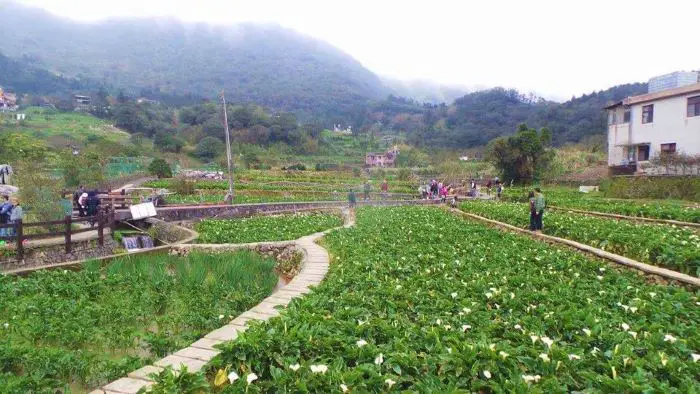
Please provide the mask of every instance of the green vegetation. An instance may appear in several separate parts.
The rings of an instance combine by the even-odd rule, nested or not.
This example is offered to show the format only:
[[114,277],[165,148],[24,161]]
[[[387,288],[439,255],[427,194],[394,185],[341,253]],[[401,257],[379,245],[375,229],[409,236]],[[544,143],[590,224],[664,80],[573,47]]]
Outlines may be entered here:
[[151,163],[148,168],[150,174],[157,176],[159,178],[172,178],[172,171],[168,163],[164,159],[160,158],[155,158]]
[[266,241],[274,241],[293,240],[314,233],[341,226],[343,222],[338,215],[319,213],[304,213],[273,216],[259,216],[239,219],[221,220],[206,219],[197,224],[196,230],[201,234],[197,241],[201,243],[246,243]]
[[686,177],[614,177],[606,184],[605,195],[611,197],[623,198],[650,199],[674,199],[695,201],[700,203],[700,177],[684,176]]
[[[640,261],[657,265],[691,275],[700,276],[700,237],[694,229],[662,224],[642,224],[626,220],[617,220],[559,211],[550,211],[544,213],[544,233],[550,235],[577,241]],[[465,211],[523,228],[529,227],[529,209],[527,204],[499,203],[480,201],[470,201],[459,206]]]
[[[252,326],[235,341],[222,345],[223,352],[210,363],[206,373],[212,385],[219,371],[234,372],[240,377],[231,384],[224,378],[216,390],[229,393],[282,391],[334,392],[346,390],[353,392],[571,392],[578,391],[633,392],[654,391],[676,393],[696,391],[700,364],[695,360],[700,343],[696,323],[700,318],[697,294],[679,287],[650,284],[634,272],[614,269],[604,262],[520,236],[506,233],[431,208],[367,208],[358,209],[357,227],[330,233],[324,242],[334,257],[327,278],[310,294],[292,302],[281,316]],[[250,373],[258,376],[248,384]]]
[[514,180],[519,183],[529,183],[540,178],[542,174],[549,166],[554,156],[554,152],[548,148],[551,143],[551,132],[547,129],[542,129],[539,133],[533,129],[529,129],[526,124],[521,124],[514,136],[497,138],[490,142],[488,148],[488,158],[500,173],[504,181]]
[[[674,220],[695,223],[700,223],[700,207],[689,205],[688,202],[668,200],[648,200],[618,199],[604,198],[604,193],[600,192],[581,193],[577,189],[562,187],[548,187],[544,189],[547,199],[548,205],[563,208],[569,208],[597,212],[617,214],[629,216]],[[504,188],[503,201],[527,203],[527,194],[530,189],[521,187]]]
[[53,392],[70,388],[89,389],[118,378],[169,353],[186,346],[254,305],[270,293],[278,278],[273,272],[275,261],[263,258],[250,252],[244,252],[210,255],[193,252],[185,258],[162,255],[134,256],[118,259],[102,269],[99,262],[87,263],[81,271],[39,271],[25,278],[0,276],[0,392]]

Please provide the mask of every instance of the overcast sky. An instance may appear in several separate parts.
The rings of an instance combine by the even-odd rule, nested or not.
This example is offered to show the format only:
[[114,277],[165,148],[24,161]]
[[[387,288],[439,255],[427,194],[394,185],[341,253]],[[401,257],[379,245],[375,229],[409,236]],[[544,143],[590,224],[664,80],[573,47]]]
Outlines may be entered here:
[[448,84],[514,87],[524,91],[533,91],[550,98],[566,98],[628,82],[645,81],[652,76],[678,70],[700,69],[700,53],[698,49],[698,17],[700,13],[700,1],[659,1],[595,0],[573,1],[515,0],[511,1],[427,0],[412,1],[374,0],[243,0],[24,0],[23,3],[42,7],[56,14],[83,21],[95,21],[111,17],[171,16],[186,21],[202,21],[214,24],[231,24],[244,21],[273,22],[324,40],[344,50],[377,74],[404,79],[423,79]]

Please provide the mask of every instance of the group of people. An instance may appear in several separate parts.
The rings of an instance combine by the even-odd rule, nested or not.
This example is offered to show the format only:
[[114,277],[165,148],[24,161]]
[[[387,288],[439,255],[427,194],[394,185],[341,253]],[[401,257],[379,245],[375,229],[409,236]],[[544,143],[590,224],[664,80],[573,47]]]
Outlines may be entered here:
[[530,230],[534,232],[541,232],[543,228],[543,216],[546,205],[545,197],[540,188],[535,188],[534,191],[530,191],[528,195],[529,202],[530,216]]
[[[23,208],[21,207],[19,199],[15,197],[10,198],[8,195],[4,195],[0,204],[0,224],[6,225],[7,224],[14,224],[23,219]],[[13,226],[9,228],[0,228],[0,237],[11,237],[15,235],[15,230]]]
[[79,213],[79,217],[92,217],[97,215],[99,204],[100,206],[100,201],[97,190],[86,191],[82,184],[73,194],[73,201],[77,208]]
[[433,179],[427,184],[419,186],[419,193],[423,199],[439,199],[444,203],[452,188],[452,184],[448,185],[438,181]]

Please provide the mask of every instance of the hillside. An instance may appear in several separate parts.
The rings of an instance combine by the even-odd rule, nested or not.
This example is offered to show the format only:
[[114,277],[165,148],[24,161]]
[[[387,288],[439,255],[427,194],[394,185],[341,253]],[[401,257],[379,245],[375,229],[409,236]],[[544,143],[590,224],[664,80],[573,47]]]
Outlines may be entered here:
[[53,74],[44,69],[34,66],[25,61],[11,59],[0,53],[0,86],[10,91],[35,94],[55,94],[60,95],[70,91],[77,91],[95,87],[90,82],[67,78]]
[[497,88],[470,93],[459,98],[449,105],[422,104],[415,101],[401,98],[391,97],[387,100],[367,104],[358,119],[364,119],[361,128],[370,131],[379,121],[383,128],[407,133],[409,142],[418,145],[465,148],[485,145],[490,140],[499,136],[512,134],[521,122],[537,128],[547,127],[552,131],[555,144],[560,145],[570,142],[578,142],[592,135],[603,135],[606,129],[606,116],[603,107],[610,101],[646,92],[646,84],[639,83],[617,86],[603,91],[591,93],[562,103],[551,102],[538,97],[522,94],[516,90]]
[[236,102],[252,102],[283,110],[293,110],[305,113],[323,114],[347,108],[364,100],[383,98],[388,92],[379,78],[347,54],[326,43],[278,26],[245,24],[228,27],[214,27],[201,24],[187,24],[172,20],[154,19],[128,19],[89,24],[77,23],[56,17],[44,11],[3,1],[0,5],[0,13],[13,16],[3,20],[3,36],[0,42],[0,51],[11,57],[31,61],[34,65],[65,76],[87,78],[125,88],[134,93],[149,89],[154,92],[188,94],[204,97],[213,97],[224,88],[230,100]]

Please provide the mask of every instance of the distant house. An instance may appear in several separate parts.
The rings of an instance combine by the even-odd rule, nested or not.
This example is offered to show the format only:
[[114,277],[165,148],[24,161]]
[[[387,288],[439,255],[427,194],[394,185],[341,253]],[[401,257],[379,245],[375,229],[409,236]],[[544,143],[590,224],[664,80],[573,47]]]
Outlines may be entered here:
[[74,95],[73,98],[73,106],[75,111],[88,111],[92,108],[90,108],[91,104],[91,100],[90,96],[80,95]]
[[697,72],[688,79],[687,73],[675,73],[651,79],[649,85],[654,88],[647,94],[629,97],[606,107],[608,114],[608,163],[611,168],[626,168],[631,172],[642,172],[652,157],[665,154],[682,153],[690,155],[700,155],[700,80]]
[[368,167],[394,167],[396,164],[396,159],[399,153],[398,148],[395,147],[390,150],[386,152],[382,153],[367,153],[366,156],[365,165]]
[[16,94],[10,93],[5,92],[1,87],[0,89],[0,111],[5,112],[10,111],[14,111],[18,108]]

